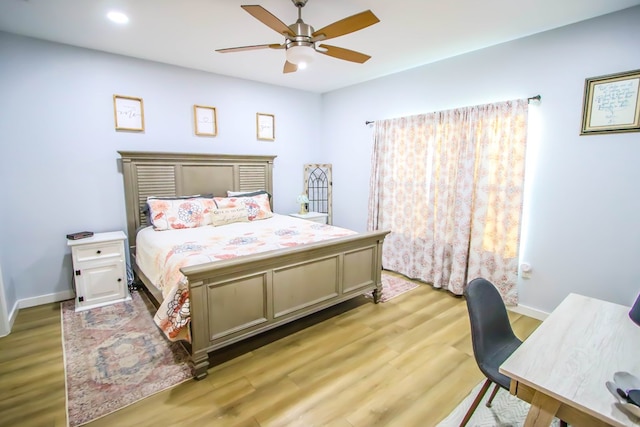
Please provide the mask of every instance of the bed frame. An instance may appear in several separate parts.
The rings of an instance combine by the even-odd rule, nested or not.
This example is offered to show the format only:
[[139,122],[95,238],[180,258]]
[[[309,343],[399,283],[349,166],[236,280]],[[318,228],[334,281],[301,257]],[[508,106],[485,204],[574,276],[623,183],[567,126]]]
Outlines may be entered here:
[[[181,269],[189,282],[192,341],[190,351],[194,369],[194,378],[206,378],[210,352],[361,295],[368,291],[373,291],[374,301],[378,303],[381,289],[381,258],[383,241],[388,231],[376,231],[322,241],[316,243],[208,263]],[[226,190],[245,191],[266,190],[272,194],[273,181],[272,176],[274,156],[191,154],[175,153],[119,151],[124,182],[128,237],[134,271],[158,304],[163,297],[139,269],[135,261],[136,231],[147,223],[142,209],[148,196],[176,196],[206,193],[226,197]]]

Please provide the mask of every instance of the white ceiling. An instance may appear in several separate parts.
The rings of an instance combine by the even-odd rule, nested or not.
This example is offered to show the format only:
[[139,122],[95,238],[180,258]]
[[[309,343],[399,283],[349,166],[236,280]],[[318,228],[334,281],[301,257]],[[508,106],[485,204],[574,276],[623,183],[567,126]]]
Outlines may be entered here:
[[[0,0],[0,30],[23,35],[257,81],[320,93],[326,92],[475,50],[630,7],[640,4],[640,0],[441,0],[416,0],[392,1],[370,0],[310,0],[302,11],[303,21],[317,29],[341,19],[368,9],[372,10],[381,22],[357,32],[330,40],[330,44],[372,55],[372,59],[362,65],[319,55],[306,70],[283,75],[284,51],[267,49],[221,54],[214,49],[249,45],[284,42],[284,38],[242,9],[241,4],[259,4],[289,26],[297,20],[297,8],[288,0]],[[107,12],[115,9],[129,14],[130,22],[122,27],[105,19]]]

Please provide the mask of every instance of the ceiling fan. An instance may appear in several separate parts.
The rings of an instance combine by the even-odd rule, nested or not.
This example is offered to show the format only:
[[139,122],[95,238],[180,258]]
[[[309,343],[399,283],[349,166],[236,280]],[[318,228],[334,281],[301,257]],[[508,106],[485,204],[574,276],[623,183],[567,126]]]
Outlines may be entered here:
[[294,72],[305,67],[313,58],[314,52],[330,56],[339,59],[359,63],[365,63],[371,56],[355,51],[330,45],[315,43],[348,34],[365,28],[378,22],[378,18],[369,10],[356,14],[335,22],[317,30],[303,21],[300,13],[308,0],[291,0],[298,9],[298,20],[293,24],[288,26],[261,6],[257,5],[241,5],[243,9],[261,22],[285,37],[285,41],[281,44],[267,44],[218,49],[217,52],[226,53],[269,48],[274,49],[286,49],[286,59],[283,72],[288,73]]

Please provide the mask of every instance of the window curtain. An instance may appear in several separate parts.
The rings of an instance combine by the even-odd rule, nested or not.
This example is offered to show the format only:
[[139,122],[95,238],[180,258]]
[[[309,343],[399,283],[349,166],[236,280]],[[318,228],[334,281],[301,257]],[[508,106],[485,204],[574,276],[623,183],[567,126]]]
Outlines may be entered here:
[[476,277],[483,277],[495,284],[507,305],[517,305],[517,272],[523,197],[527,129],[528,101],[523,99],[380,121],[375,124],[368,216],[368,230],[391,229],[383,248],[383,267],[461,295],[466,283]]

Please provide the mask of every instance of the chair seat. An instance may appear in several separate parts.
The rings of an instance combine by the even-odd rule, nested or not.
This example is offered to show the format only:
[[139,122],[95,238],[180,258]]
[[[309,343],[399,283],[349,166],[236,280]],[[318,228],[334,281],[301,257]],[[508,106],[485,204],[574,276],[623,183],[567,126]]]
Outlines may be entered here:
[[519,339],[515,339],[505,342],[501,347],[497,348],[480,363],[478,364],[481,371],[494,382],[498,384],[505,389],[509,390],[510,386],[510,378],[504,375],[499,372],[499,367],[522,343]]

